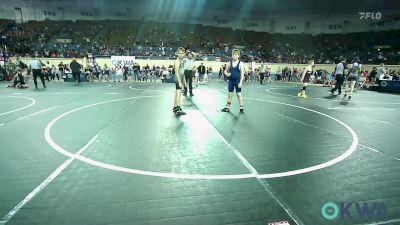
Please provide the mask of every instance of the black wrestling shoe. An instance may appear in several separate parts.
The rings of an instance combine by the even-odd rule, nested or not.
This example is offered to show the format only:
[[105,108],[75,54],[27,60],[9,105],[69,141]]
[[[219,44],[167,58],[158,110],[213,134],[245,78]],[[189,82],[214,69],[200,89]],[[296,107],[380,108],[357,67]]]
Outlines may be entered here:
[[175,113],[177,116],[186,115],[186,113],[182,110],[183,109],[179,107],[177,111],[175,111]]
[[221,110],[223,112],[230,112],[230,108],[226,107]]

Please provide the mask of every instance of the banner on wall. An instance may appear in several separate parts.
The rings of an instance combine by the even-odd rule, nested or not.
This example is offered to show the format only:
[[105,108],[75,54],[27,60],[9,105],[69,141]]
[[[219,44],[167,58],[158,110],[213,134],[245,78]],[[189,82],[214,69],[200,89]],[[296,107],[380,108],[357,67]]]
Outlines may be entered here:
[[136,59],[135,56],[111,56],[112,65],[114,66],[116,65],[120,65],[124,66],[127,65],[132,65],[134,64]]
[[381,80],[377,82],[379,83],[379,85],[378,90],[382,92],[396,92],[400,93],[400,81],[385,80]]
[[237,49],[242,50],[246,47],[245,46],[237,45],[233,45],[233,49]]
[[64,38],[65,39],[61,38],[57,38],[56,41],[57,43],[64,44],[68,44],[72,43],[72,39]]

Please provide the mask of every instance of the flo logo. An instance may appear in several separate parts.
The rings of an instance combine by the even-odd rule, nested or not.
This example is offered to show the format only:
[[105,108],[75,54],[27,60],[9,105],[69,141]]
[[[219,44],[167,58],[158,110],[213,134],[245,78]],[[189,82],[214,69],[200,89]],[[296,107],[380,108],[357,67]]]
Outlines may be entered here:
[[360,16],[360,19],[363,20],[371,19],[374,20],[380,20],[382,16],[382,13],[380,12],[359,12]]
[[386,207],[383,202],[369,202],[371,203],[363,202],[362,203],[356,202],[342,202],[339,204],[339,208],[337,204],[330,202],[326,202],[322,207],[321,213],[324,218],[329,220],[333,220],[340,216],[340,219],[388,219],[388,212]]

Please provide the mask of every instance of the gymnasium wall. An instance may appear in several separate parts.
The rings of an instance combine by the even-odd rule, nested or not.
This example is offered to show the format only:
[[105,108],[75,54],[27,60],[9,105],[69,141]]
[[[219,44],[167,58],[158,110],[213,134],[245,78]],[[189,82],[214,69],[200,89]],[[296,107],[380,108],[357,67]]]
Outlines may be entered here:
[[[174,60],[149,60],[137,59],[137,61],[141,67],[145,66],[147,63],[151,68],[153,65],[162,67],[163,65],[167,67],[174,64]],[[295,67],[298,68],[304,68],[307,64],[264,64],[271,68],[272,73],[276,73],[279,67],[281,69],[287,66],[291,68]],[[214,72],[218,72],[221,66],[227,62],[208,61],[196,61],[196,66],[200,65],[201,62],[203,62],[206,67],[211,67]],[[69,58],[38,58],[45,64],[48,60],[52,64],[57,65],[61,62],[69,64],[72,60]],[[334,72],[335,64],[315,64],[315,70],[321,69],[330,72]],[[111,58],[96,58],[96,62],[102,67],[106,64],[110,67],[112,65]],[[385,67],[396,70],[400,70],[400,65],[385,65]],[[363,65],[363,68],[371,72],[373,66],[380,66],[378,65]],[[27,64],[30,59],[28,58],[23,58],[22,61]],[[77,61],[81,64],[83,64],[83,58],[78,58]],[[244,63],[247,70],[249,67],[249,63]],[[258,67],[262,65],[258,62],[256,65]],[[12,58],[12,61],[15,61],[15,58]]]

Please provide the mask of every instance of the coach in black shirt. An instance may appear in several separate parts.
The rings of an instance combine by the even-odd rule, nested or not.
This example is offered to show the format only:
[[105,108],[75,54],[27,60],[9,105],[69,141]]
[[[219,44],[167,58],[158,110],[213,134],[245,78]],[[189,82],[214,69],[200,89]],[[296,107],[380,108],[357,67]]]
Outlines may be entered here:
[[82,66],[76,61],[76,58],[73,58],[71,64],[70,62],[70,67],[74,78],[76,83],[80,84],[80,75],[81,71],[80,70]]
[[206,69],[204,65],[203,64],[202,62],[201,64],[198,68],[199,77],[199,81],[202,82],[204,77],[204,75],[206,71],[205,71]]

